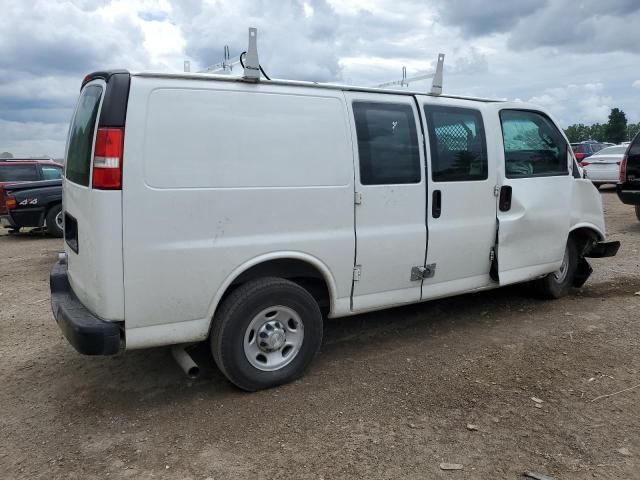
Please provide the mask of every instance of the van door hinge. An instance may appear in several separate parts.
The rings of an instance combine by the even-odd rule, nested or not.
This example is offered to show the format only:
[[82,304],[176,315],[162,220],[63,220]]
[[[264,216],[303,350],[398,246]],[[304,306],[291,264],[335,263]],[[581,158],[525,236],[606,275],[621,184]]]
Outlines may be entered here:
[[362,203],[362,193],[360,192],[354,192],[354,202],[357,206],[358,205]]
[[497,197],[501,194],[500,193],[501,187],[496,185],[495,187],[494,185],[494,196]]
[[412,267],[411,272],[410,281],[416,281],[434,277],[436,268],[436,263],[432,264],[424,266],[426,267],[418,266]]
[[359,281],[361,278],[361,265],[356,265],[353,270],[353,281]]

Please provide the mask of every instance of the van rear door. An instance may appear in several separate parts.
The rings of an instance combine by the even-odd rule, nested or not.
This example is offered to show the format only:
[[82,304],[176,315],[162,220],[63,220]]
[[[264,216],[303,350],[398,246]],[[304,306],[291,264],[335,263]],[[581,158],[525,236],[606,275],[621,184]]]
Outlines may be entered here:
[[[112,182],[121,178],[123,133],[129,84],[129,74],[124,72],[104,72],[88,76],[85,80],[69,130],[65,159],[65,170],[63,204],[65,228],[65,250],[67,257],[69,282],[75,294],[88,310],[100,318],[106,320],[124,320],[123,266],[122,261],[122,186]],[[105,180],[105,165],[110,166]]]

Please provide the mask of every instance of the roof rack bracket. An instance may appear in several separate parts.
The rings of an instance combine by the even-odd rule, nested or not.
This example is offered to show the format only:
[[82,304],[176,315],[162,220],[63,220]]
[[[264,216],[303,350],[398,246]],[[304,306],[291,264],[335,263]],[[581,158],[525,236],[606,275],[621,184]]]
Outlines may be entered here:
[[252,26],[249,30],[249,39],[248,46],[244,62],[244,73],[243,77],[245,81],[258,82],[260,79],[260,66],[257,48],[257,29]]
[[432,84],[430,92],[432,95],[437,96],[441,95],[442,91],[443,81],[443,67],[445,55],[441,53],[438,56],[438,60],[437,64],[436,71],[433,77]]

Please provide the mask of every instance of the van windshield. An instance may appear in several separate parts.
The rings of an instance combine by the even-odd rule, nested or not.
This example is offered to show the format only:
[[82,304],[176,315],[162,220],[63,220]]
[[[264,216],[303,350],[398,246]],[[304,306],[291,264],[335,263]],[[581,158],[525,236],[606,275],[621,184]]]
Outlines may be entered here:
[[72,123],[70,127],[68,148],[66,162],[66,178],[72,182],[82,185],[88,186],[90,176],[91,156],[95,126],[98,111],[102,94],[102,87],[96,85],[92,85],[85,88],[81,93],[75,115]]

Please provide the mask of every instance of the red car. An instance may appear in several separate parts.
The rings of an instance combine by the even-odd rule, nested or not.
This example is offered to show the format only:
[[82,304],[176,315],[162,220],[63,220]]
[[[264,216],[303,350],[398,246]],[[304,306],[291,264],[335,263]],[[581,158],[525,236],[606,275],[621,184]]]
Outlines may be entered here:
[[55,162],[50,159],[0,159],[0,186],[9,183],[17,183],[44,180],[51,180],[62,178],[63,165]]

